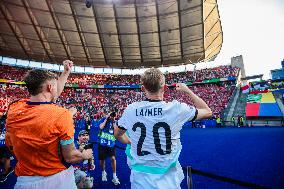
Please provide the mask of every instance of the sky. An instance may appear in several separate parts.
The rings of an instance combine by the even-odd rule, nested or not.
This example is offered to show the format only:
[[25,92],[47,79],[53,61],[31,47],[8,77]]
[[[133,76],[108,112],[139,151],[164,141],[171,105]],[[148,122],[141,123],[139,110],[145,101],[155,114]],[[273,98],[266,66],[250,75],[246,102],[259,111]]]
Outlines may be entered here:
[[215,64],[221,64],[230,63],[230,58],[234,56],[243,55],[244,63],[247,76],[259,74],[264,74],[264,79],[271,78],[269,70],[281,68],[281,62],[284,58],[284,0],[218,0],[218,5],[223,31],[223,45],[220,53],[215,60]]
[[[247,77],[248,76],[259,74],[264,74],[264,79],[271,79],[270,70],[281,68],[281,62],[284,58],[284,0],[218,0],[218,5],[223,31],[223,45],[220,53],[213,62],[198,63],[195,69],[201,69],[207,67],[214,67],[220,65],[229,64],[232,56],[243,55],[244,63]],[[121,71],[116,69],[88,68],[89,72],[100,73],[136,74],[143,73],[144,69],[134,70],[125,69]],[[193,70],[195,66],[191,65],[182,66],[164,67],[160,69],[165,72],[184,71],[186,66],[186,70]],[[45,64],[44,68],[59,70],[59,65]],[[85,70],[81,67],[76,67],[76,71],[84,72]],[[28,63],[19,61],[16,64],[25,65]],[[32,66],[43,66],[43,64],[35,64]],[[10,60],[6,62],[14,62]]]

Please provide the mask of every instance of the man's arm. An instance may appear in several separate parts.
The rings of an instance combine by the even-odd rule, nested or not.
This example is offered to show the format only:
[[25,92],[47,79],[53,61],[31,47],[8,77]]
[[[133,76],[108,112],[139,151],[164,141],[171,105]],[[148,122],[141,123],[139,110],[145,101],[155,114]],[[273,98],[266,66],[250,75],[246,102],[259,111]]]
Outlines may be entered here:
[[92,158],[93,157],[93,153],[92,149],[83,150],[82,152],[81,152],[75,148],[74,143],[66,145],[61,145],[61,149],[64,160],[68,163],[78,163],[84,160],[87,160]]
[[120,129],[116,124],[114,127],[114,134],[115,138],[117,138],[121,143],[126,144],[131,144],[131,142],[129,138],[126,134],[125,132],[127,131],[123,129]]
[[193,102],[198,112],[196,119],[197,120],[203,119],[206,118],[210,118],[212,116],[212,112],[211,110],[205,102],[199,97],[195,94],[183,83],[179,83],[177,84],[176,85],[176,90],[179,91],[185,92]]
[[60,114],[58,119],[56,123],[58,131],[62,155],[64,159],[67,163],[77,163],[83,160],[86,160],[92,158],[92,149],[84,150],[81,152],[75,148],[74,143],[74,128],[72,116],[68,110],[66,110]]
[[99,125],[99,128],[102,129],[106,126],[106,123],[108,119],[108,115],[103,122]]
[[61,74],[57,81],[57,96],[59,97],[63,90],[66,82],[67,82],[68,77],[70,74],[72,69],[73,63],[73,62],[69,60],[65,60],[64,62],[63,60],[64,70]]

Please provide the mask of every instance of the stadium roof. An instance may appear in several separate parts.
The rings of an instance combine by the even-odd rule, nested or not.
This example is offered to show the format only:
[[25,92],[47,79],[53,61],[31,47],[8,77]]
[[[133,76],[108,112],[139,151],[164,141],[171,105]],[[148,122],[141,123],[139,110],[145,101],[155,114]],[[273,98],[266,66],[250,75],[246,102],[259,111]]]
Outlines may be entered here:
[[67,58],[73,60],[77,65],[99,67],[131,68],[178,65],[211,60],[217,56],[222,47],[223,37],[219,14],[217,0],[95,0],[92,8],[86,8],[84,0],[0,0],[0,55],[45,62],[57,63]]
[[241,78],[241,80],[245,80],[258,79],[260,78],[261,80],[263,78],[263,74],[258,74],[260,75],[255,75],[244,77],[246,78]]

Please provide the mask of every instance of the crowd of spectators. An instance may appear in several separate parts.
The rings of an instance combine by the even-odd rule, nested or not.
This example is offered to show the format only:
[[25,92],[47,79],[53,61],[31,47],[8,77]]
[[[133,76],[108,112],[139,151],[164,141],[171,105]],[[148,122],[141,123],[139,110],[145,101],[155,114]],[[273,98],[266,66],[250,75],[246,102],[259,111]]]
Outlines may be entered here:
[[[222,82],[224,83],[216,84],[206,84],[191,86],[190,88],[191,90],[205,101],[211,109],[213,113],[214,117],[216,117],[220,116],[220,113],[222,109],[226,108],[229,100],[232,95],[233,92],[235,87],[234,88],[233,82]],[[178,92],[171,90],[169,90],[165,95],[165,100],[168,101],[177,100],[183,102],[187,104],[193,105],[193,103],[190,98],[188,98],[186,94]]]
[[209,79],[218,78],[235,77],[238,75],[239,69],[240,68],[228,66],[218,66],[220,67],[210,68],[211,69],[206,68],[201,70],[189,71],[185,72],[173,73],[168,73],[165,75],[167,84],[177,83],[182,82],[180,83],[185,83],[191,81],[201,81]]
[[7,110],[9,104],[14,101],[21,99],[24,99],[28,97],[28,92],[25,88],[25,87],[20,86],[16,85],[10,85],[0,84],[0,115]]
[[89,85],[94,84],[103,85],[107,84],[112,85],[126,85],[139,84],[140,82],[140,75],[125,75],[105,74],[71,74],[69,78],[68,79],[68,83],[70,84]]
[[[214,68],[191,71],[182,72],[174,73],[166,73],[165,75],[167,84],[182,82],[184,83],[192,81],[200,81],[208,79],[219,78],[223,78],[232,76],[236,77],[238,73],[239,68],[228,66],[220,66]],[[84,74],[74,73],[69,76],[67,84],[91,85],[94,84],[102,85],[106,84],[113,85],[125,85],[140,84],[140,75],[126,75],[104,74]],[[0,65],[0,79],[7,79],[11,80],[22,81],[25,74],[29,69],[25,68],[18,68],[5,65]]]
[[[94,119],[100,119],[104,111],[108,112],[112,111],[116,111],[118,116],[120,116],[127,105],[133,102],[145,99],[143,92],[139,89],[126,90],[112,89],[91,89],[69,88],[65,88],[61,96],[58,100],[58,104],[67,108],[71,107],[75,107],[79,110],[75,116],[77,120],[83,119],[87,120]],[[189,87],[193,90],[193,92],[196,94],[206,101],[206,102],[212,110],[215,117],[219,115],[221,110],[226,107],[229,100],[233,92],[234,88],[233,82],[222,82],[215,84],[202,84]],[[237,75],[238,69],[227,66],[221,66],[216,68],[200,70],[194,72],[166,73],[166,81],[170,84],[178,82],[185,82],[195,80],[199,81],[204,79],[228,77]],[[93,74],[72,74],[68,81],[70,83],[83,84],[110,84],[114,85],[131,84],[140,84],[140,75],[129,76]],[[0,84],[0,113],[6,111],[9,103],[18,99],[28,98],[28,93],[24,86],[4,84]],[[5,66],[1,65],[0,78],[10,79],[11,80],[21,81],[28,69]],[[184,102],[188,104],[192,104],[189,98],[183,94],[176,92],[173,88],[166,90],[165,97],[165,101],[171,101],[175,99]]]
[[0,65],[0,79],[5,79],[19,81],[23,81],[23,79],[25,75],[30,69],[26,68],[15,67],[6,65]]
[[[118,116],[120,116],[127,105],[133,102],[138,101],[145,99],[145,95],[139,90],[121,90],[115,89],[111,90],[107,89],[84,89],[66,88],[56,103],[67,108],[76,107],[78,111],[75,116],[77,120],[83,119],[87,120],[94,119],[98,119],[102,116],[104,111],[108,112],[112,111],[116,111]],[[227,83],[215,84],[206,84],[194,86],[190,87],[196,94],[206,101],[206,102],[212,110],[214,115],[217,117],[222,109],[226,107],[234,88],[231,82],[225,82]],[[13,101],[18,99],[27,98],[28,94],[25,87],[15,86],[10,86],[0,85],[0,92],[1,96],[0,101],[0,109],[3,113],[7,108],[9,103]],[[172,89],[168,89],[165,94],[165,101],[179,100],[188,104],[192,104],[191,100],[187,96]]]

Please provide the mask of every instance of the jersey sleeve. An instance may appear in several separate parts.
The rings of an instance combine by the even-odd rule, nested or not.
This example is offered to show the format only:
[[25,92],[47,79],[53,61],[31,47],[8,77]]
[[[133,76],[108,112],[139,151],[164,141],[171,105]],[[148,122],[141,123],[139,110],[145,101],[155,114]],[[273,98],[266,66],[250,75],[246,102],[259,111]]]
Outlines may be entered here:
[[68,145],[74,143],[74,128],[73,119],[71,113],[66,110],[60,115],[58,120],[57,121],[57,127],[59,131],[59,136],[61,146],[62,145]]
[[123,113],[121,117],[118,121],[117,123],[118,127],[119,128],[123,130],[127,130],[127,126],[129,125],[128,121],[128,117],[127,113],[128,109],[126,108]]
[[198,111],[195,107],[187,105],[188,104],[183,103],[179,103],[179,107],[181,120],[183,120],[183,122],[190,121],[194,121],[196,118],[197,117]]

